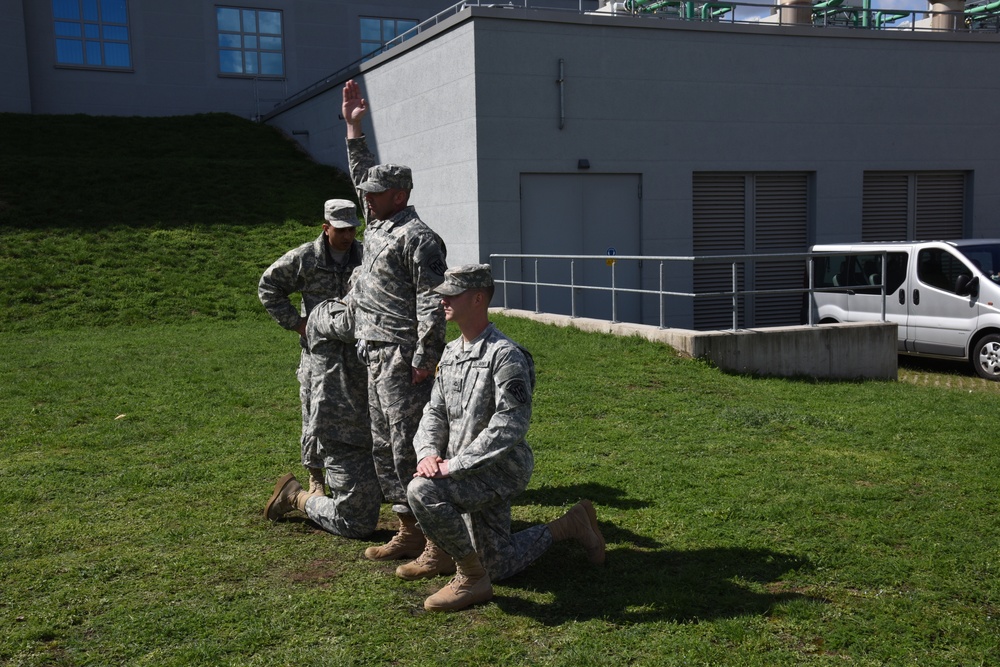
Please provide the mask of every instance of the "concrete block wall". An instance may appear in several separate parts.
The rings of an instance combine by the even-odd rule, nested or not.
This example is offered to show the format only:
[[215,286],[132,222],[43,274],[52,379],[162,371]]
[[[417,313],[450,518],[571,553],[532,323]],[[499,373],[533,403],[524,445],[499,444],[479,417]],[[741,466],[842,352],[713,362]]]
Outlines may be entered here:
[[649,325],[622,323],[493,307],[492,312],[585,331],[623,336],[637,336],[650,341],[665,343],[688,357],[708,360],[722,370],[733,373],[783,377],[809,377],[819,379],[848,380],[863,379],[894,380],[898,379],[897,331],[895,323],[859,323],[813,326],[779,327],[732,331],[697,331],[678,329],[661,329]]

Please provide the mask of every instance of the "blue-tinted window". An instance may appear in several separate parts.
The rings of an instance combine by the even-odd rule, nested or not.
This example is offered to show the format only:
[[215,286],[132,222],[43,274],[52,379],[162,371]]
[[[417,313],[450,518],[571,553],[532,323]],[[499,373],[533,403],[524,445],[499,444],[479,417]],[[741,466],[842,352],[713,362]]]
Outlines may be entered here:
[[227,74],[259,75],[280,77],[284,75],[283,54],[282,15],[279,11],[224,7],[216,7],[219,51],[220,72]]
[[131,61],[127,6],[126,0],[52,0],[56,54],[56,62],[60,64],[93,67],[131,69]]
[[276,35],[282,35],[281,22],[281,13],[272,11],[259,11],[260,25],[259,31],[261,34]]
[[360,28],[362,57],[367,57],[381,52],[387,43],[411,29],[417,25],[417,21],[409,19],[379,18],[361,17],[360,22]]
[[106,22],[115,23],[127,23],[127,13],[125,0],[101,0],[100,4],[102,20]]
[[81,25],[78,23],[74,23],[57,21],[55,24],[55,33],[57,37],[80,37],[81,33]]
[[83,0],[83,16],[84,20],[93,21],[98,21],[100,16],[98,9],[98,4],[97,0]]
[[81,40],[76,40],[56,39],[57,62],[62,62],[83,63],[83,44]]
[[81,18],[80,13],[80,4],[79,0],[53,0],[53,14],[55,19],[79,20]]
[[226,8],[217,8],[217,22],[219,31],[237,32],[241,31],[240,13],[238,9]]

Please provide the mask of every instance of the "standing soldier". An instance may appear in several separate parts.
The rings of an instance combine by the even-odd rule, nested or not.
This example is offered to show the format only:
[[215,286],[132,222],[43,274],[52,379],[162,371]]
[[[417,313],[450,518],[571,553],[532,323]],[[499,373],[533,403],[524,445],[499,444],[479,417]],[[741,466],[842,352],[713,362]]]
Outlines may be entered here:
[[369,378],[369,401],[375,465],[385,499],[392,504],[401,524],[398,533],[385,545],[367,548],[364,555],[371,560],[412,558],[422,553],[426,541],[407,502],[405,487],[417,468],[413,439],[423,408],[430,396],[432,376],[444,345],[445,322],[439,299],[432,290],[442,281],[446,266],[446,246],[440,237],[421,221],[409,200],[413,177],[408,167],[390,164],[376,165],[361,126],[369,110],[357,83],[352,80],[344,84],[342,113],[347,125],[347,141],[350,172],[367,212],[364,260],[349,297],[360,355],[367,359]]
[[447,345],[441,359],[430,402],[425,409],[414,444],[419,461],[416,472],[406,491],[411,505],[427,537],[428,547],[417,560],[397,567],[397,576],[410,580],[457,572],[450,583],[424,601],[429,611],[457,610],[492,598],[492,583],[523,570],[555,542],[574,538],[583,545],[592,564],[604,564],[606,543],[599,529],[594,508],[588,499],[580,502],[559,519],[511,534],[511,500],[526,488],[533,470],[533,454],[525,439],[530,420],[535,374],[531,354],[497,330],[488,318],[488,308],[495,289],[489,264],[452,267],[439,287],[446,318],[458,325],[461,336]]
[[[376,526],[381,499],[371,455],[371,435],[367,404],[367,375],[365,366],[358,360],[352,343],[313,334],[315,318],[322,319],[349,290],[352,275],[362,261],[362,248],[355,238],[360,221],[353,201],[332,198],[325,203],[323,231],[317,239],[289,251],[265,271],[259,283],[259,297],[269,314],[285,328],[299,332],[302,350],[298,372],[302,413],[301,457],[310,479],[308,490],[303,490],[291,472],[279,479],[265,509],[265,516],[273,521],[298,508],[328,532],[357,539],[370,535]],[[302,295],[302,315],[294,308],[289,296],[297,291]],[[324,494],[324,481],[331,489],[331,497]]]

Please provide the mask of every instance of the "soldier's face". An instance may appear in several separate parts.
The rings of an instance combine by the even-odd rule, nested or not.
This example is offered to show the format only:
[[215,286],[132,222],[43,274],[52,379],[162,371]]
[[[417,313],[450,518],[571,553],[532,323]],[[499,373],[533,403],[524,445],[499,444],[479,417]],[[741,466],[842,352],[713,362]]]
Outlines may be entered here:
[[406,191],[397,189],[389,189],[379,193],[366,192],[364,196],[370,210],[374,217],[380,220],[387,220],[401,210],[406,207],[407,197]]
[[356,237],[357,229],[354,227],[342,228],[338,228],[328,224],[324,224],[323,227],[329,247],[333,250],[339,252],[345,252],[350,249],[352,243]]
[[475,297],[478,291],[469,289],[460,294],[452,296],[442,296],[441,301],[447,321],[454,321],[458,323],[462,322],[469,314],[472,310],[475,303]]

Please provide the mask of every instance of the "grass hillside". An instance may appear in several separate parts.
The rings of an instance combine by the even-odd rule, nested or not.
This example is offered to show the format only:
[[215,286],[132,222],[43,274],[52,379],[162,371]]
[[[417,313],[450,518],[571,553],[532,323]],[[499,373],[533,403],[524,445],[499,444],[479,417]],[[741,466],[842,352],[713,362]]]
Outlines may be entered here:
[[255,295],[258,276],[280,253],[318,235],[322,200],[351,193],[333,170],[313,164],[272,130],[228,116],[155,119],[2,116],[0,120],[0,520],[0,665],[21,667],[247,665],[596,667],[698,665],[762,666],[1000,665],[1000,523],[997,519],[1000,448],[993,433],[998,385],[970,377],[964,384],[884,382],[832,383],[728,375],[662,345],[496,316],[497,326],[532,351],[538,378],[528,439],[536,456],[532,482],[512,507],[514,529],[554,520],[583,496],[593,501],[609,548],[606,567],[590,567],[579,544],[559,542],[524,572],[496,584],[493,601],[456,614],[427,614],[421,602],[447,580],[402,581],[393,574],[397,563],[365,561],[364,548],[389,539],[394,522],[386,506],[379,529],[368,541],[327,535],[301,516],[271,524],[260,515],[276,479],[299,464],[298,338],[266,317]]
[[262,317],[256,297],[256,282],[264,268],[284,251],[319,234],[324,200],[335,197],[355,198],[348,179],[336,169],[317,164],[274,129],[226,114],[160,118],[0,115],[0,264],[4,267],[5,285],[0,291],[0,328],[17,331],[92,325],[117,326],[186,321],[191,318]]
[[353,197],[349,182],[331,168],[316,164],[276,130],[226,113],[161,118],[68,116],[0,114],[0,222],[3,226],[92,228],[119,225],[161,227],[198,224],[271,224],[289,219],[306,222],[321,219],[322,201],[337,194]]

